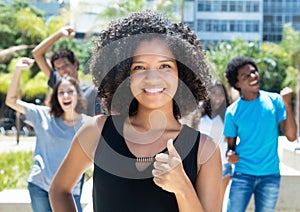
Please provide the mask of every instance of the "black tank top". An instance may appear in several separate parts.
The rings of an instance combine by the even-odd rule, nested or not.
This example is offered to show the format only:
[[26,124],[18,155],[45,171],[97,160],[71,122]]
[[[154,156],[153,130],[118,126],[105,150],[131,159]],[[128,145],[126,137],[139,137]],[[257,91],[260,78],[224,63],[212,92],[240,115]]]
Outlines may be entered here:
[[[138,171],[135,164],[137,159],[129,150],[122,135],[123,124],[125,119],[119,116],[109,116],[106,121],[103,128],[101,138],[95,153],[93,183],[93,206],[95,212],[149,212],[173,212],[178,211],[178,207],[175,195],[160,188],[153,181],[153,177],[151,173],[153,168],[153,163],[143,171]],[[184,125],[178,136],[174,141],[174,146],[179,153],[183,161],[183,165],[186,172],[194,187],[197,175],[197,154],[198,150],[200,133],[189,127]],[[163,152],[167,152],[166,148]]]

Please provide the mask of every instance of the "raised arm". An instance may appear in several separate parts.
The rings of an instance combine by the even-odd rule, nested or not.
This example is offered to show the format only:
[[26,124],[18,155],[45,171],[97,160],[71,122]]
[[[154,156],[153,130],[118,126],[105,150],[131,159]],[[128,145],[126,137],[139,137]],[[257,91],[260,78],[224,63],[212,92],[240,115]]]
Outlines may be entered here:
[[46,56],[45,56],[47,52],[54,44],[54,43],[62,37],[65,37],[72,38],[75,36],[75,32],[73,28],[69,26],[66,26],[57,31],[44,40],[38,45],[33,49],[32,53],[35,60],[39,67],[44,73],[49,80],[50,76],[50,73],[52,68],[50,63],[46,58]]
[[291,89],[287,87],[282,90],[281,91],[280,93],[283,99],[284,104],[286,109],[286,120],[280,123],[280,127],[282,131],[285,135],[289,141],[293,141],[297,140],[297,126],[293,112],[291,101],[292,95],[292,89]]
[[15,110],[21,113],[25,114],[24,103],[23,101],[18,98],[19,84],[22,71],[28,69],[32,67],[34,63],[34,60],[29,58],[22,58],[16,63],[15,72],[12,79],[10,86],[8,90],[5,103],[6,103],[6,105]]

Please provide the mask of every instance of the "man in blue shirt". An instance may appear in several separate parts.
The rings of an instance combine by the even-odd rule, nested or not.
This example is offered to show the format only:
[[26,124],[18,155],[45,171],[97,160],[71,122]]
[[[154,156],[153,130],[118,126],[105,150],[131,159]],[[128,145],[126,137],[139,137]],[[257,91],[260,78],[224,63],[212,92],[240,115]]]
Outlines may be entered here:
[[[289,141],[295,141],[297,138],[297,127],[292,110],[291,102],[292,90],[288,88],[284,88],[279,94],[260,90],[258,68],[255,62],[249,57],[240,56],[231,60],[228,64],[225,73],[225,75],[230,85],[240,92],[240,98],[230,105],[226,111],[224,127],[224,134],[227,138],[228,148],[226,155],[229,162],[235,165],[230,191],[227,211],[234,212],[245,212],[252,194],[254,194],[255,206],[255,211],[259,212],[274,211],[278,197],[280,185],[279,157],[277,153],[279,129],[283,132]],[[236,141],[239,137],[239,142]]]
[[[67,75],[78,79],[79,62],[75,55],[71,50],[67,49],[60,49],[52,54],[50,61],[47,60],[45,56],[47,52],[54,44],[58,40],[63,37],[72,38],[75,36],[75,30],[71,27],[67,26],[62,28],[44,40],[38,45],[33,49],[32,53],[35,60],[39,67],[44,73],[48,79],[48,85],[53,88],[55,84],[59,81],[62,76]],[[89,84],[85,82],[80,81],[80,87],[83,93],[87,100],[87,109],[85,113],[91,116],[103,113],[100,100],[97,97],[97,90],[94,85]]]

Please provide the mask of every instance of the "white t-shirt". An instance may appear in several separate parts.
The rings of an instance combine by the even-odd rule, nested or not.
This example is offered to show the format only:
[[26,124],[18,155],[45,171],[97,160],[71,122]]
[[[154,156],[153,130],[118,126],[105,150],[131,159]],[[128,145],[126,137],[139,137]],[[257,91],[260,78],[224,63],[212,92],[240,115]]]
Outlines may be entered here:
[[219,144],[221,154],[222,164],[228,163],[225,154],[227,150],[227,143],[223,134],[224,124],[221,117],[219,115],[215,116],[212,120],[208,115],[204,115],[200,120],[198,124],[198,130],[202,133],[208,135],[213,138],[214,141]]

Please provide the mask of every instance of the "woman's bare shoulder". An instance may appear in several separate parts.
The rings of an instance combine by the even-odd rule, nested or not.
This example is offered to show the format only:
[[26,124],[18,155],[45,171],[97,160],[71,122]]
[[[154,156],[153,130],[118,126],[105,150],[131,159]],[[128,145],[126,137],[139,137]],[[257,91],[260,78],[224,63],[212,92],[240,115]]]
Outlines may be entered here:
[[200,165],[205,163],[217,152],[215,151],[219,151],[219,149],[218,144],[214,141],[213,140],[210,136],[201,133],[201,135],[199,141],[200,142],[198,152],[198,164],[200,164]]
[[102,130],[105,122],[107,118],[107,116],[99,115],[93,117],[80,128],[76,134],[76,138],[79,143],[80,143],[81,147],[86,153],[90,158],[93,158],[94,154],[95,151],[99,142]]

